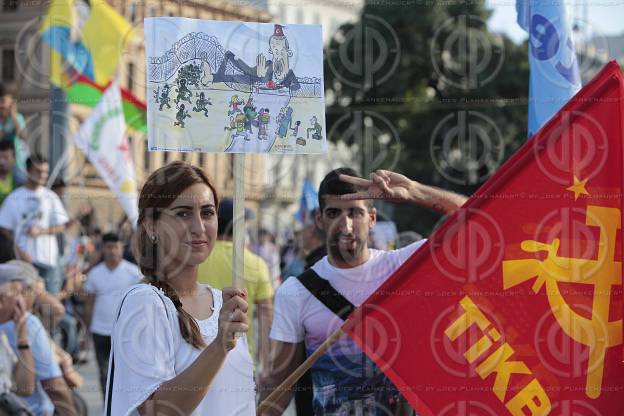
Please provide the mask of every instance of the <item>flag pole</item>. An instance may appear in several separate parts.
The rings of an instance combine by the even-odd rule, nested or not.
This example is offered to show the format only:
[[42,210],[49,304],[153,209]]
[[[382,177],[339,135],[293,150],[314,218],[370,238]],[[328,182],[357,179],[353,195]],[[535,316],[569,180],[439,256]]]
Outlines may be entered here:
[[232,260],[233,264],[232,273],[232,287],[239,289],[243,289],[244,252],[245,244],[245,210],[244,206],[245,200],[244,175],[245,153],[235,153],[233,156],[233,206],[233,255]]
[[257,408],[257,416],[261,416],[263,413],[271,408],[273,403],[277,402],[287,390],[291,389],[298,380],[303,376],[305,372],[309,370],[315,362],[345,334],[343,327],[340,327],[325,340],[313,354],[312,354],[275,389]]

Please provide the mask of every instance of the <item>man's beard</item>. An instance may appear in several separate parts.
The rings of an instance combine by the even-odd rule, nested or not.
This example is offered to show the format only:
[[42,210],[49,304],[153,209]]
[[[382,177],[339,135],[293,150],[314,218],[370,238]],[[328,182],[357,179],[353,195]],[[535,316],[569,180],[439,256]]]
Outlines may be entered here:
[[[341,233],[337,233],[328,240],[328,250],[332,257],[342,262],[351,263],[360,258],[366,246],[366,244],[352,234],[346,235]],[[353,238],[355,242],[355,248],[349,249],[341,248],[339,241],[341,237]]]

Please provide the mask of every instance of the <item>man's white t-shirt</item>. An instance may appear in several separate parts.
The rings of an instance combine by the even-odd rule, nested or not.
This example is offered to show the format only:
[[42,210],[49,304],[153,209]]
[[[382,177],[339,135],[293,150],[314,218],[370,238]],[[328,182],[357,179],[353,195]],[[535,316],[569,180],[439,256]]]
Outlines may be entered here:
[[123,259],[115,269],[110,270],[103,261],[93,268],[88,274],[87,280],[84,286],[85,291],[95,295],[95,299],[90,328],[91,332],[99,335],[110,336],[112,332],[114,322],[116,317],[115,312],[123,295],[130,286],[138,283],[142,276],[139,268],[135,265]]
[[[182,373],[199,357],[201,350],[194,348],[182,338],[176,309],[171,300],[159,290],[147,284],[138,284],[128,289],[112,333],[112,359],[108,367],[114,365],[114,372],[109,368],[107,386],[111,384],[110,377],[113,373],[110,408],[112,416],[138,416],[137,408],[164,383]],[[246,337],[240,337],[235,347],[228,353],[224,363],[213,380],[205,396],[191,415],[195,416],[220,415],[255,416],[255,385],[253,375],[253,362],[249,353]],[[211,288],[215,310],[209,318],[196,321],[207,346],[217,337],[219,312],[223,304],[221,290]],[[181,389],[180,398],[186,393]]]
[[16,245],[31,256],[35,262],[50,266],[58,265],[59,257],[58,241],[56,235],[43,235],[33,238],[28,235],[30,228],[34,226],[45,228],[67,223],[69,219],[66,211],[61,202],[60,198],[52,191],[42,186],[33,191],[25,187],[18,188],[7,196],[0,209],[0,227],[13,231]]
[[[288,278],[277,290],[274,303],[274,318],[270,334],[271,338],[279,341],[291,343],[305,342],[307,348],[316,348],[344,322],[321,303],[295,278]],[[366,263],[353,268],[336,268],[330,264],[327,255],[311,267],[322,278],[328,280],[333,287],[356,307],[360,305],[396,271],[426,240],[421,240],[397,250],[389,251],[369,249],[370,257]]]
[[[370,408],[374,408],[379,397],[372,393],[367,397],[360,398],[358,403],[352,402],[352,392],[369,382],[372,392],[378,383],[385,385],[389,383],[365,356],[361,349],[348,337],[343,337],[316,362],[312,369],[312,374],[314,389],[314,408],[316,413],[322,414],[334,412],[349,414]],[[269,338],[282,342],[295,343],[305,341],[306,352],[309,356],[333,333],[341,326],[344,322],[311,294],[297,278],[288,278],[277,290],[274,303],[274,318]],[[426,240],[421,240],[401,249],[390,251],[370,249],[370,257],[366,263],[356,267],[346,269],[333,267],[326,256],[311,267],[322,278],[327,280],[334,288],[355,306],[359,306],[395,272]]]

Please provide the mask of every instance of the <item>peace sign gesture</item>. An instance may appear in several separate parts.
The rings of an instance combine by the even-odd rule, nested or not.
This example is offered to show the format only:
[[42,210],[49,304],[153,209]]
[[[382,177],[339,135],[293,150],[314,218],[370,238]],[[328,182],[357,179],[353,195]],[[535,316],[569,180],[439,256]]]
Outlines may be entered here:
[[400,174],[385,170],[378,170],[370,175],[370,179],[365,179],[342,174],[338,176],[340,180],[362,188],[366,188],[366,190],[340,196],[342,200],[370,199],[379,199],[397,202],[407,202],[411,201],[411,192],[415,182]]
[[454,212],[466,202],[467,197],[458,194],[422,184],[416,181],[411,180],[403,175],[395,172],[384,170],[378,170],[370,175],[370,179],[365,179],[342,174],[338,176],[340,180],[354,185],[366,189],[361,191],[340,196],[342,200],[377,199],[402,203],[408,202],[413,203],[447,214]]

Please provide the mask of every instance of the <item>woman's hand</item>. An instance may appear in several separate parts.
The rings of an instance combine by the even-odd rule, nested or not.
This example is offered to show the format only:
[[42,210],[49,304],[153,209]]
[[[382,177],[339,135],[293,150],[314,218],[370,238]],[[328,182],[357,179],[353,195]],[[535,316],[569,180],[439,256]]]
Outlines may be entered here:
[[217,340],[226,351],[232,350],[236,345],[236,338],[238,333],[246,333],[248,330],[247,307],[248,309],[247,298],[247,291],[243,289],[225,288],[222,290],[223,304],[219,316],[219,324]]

